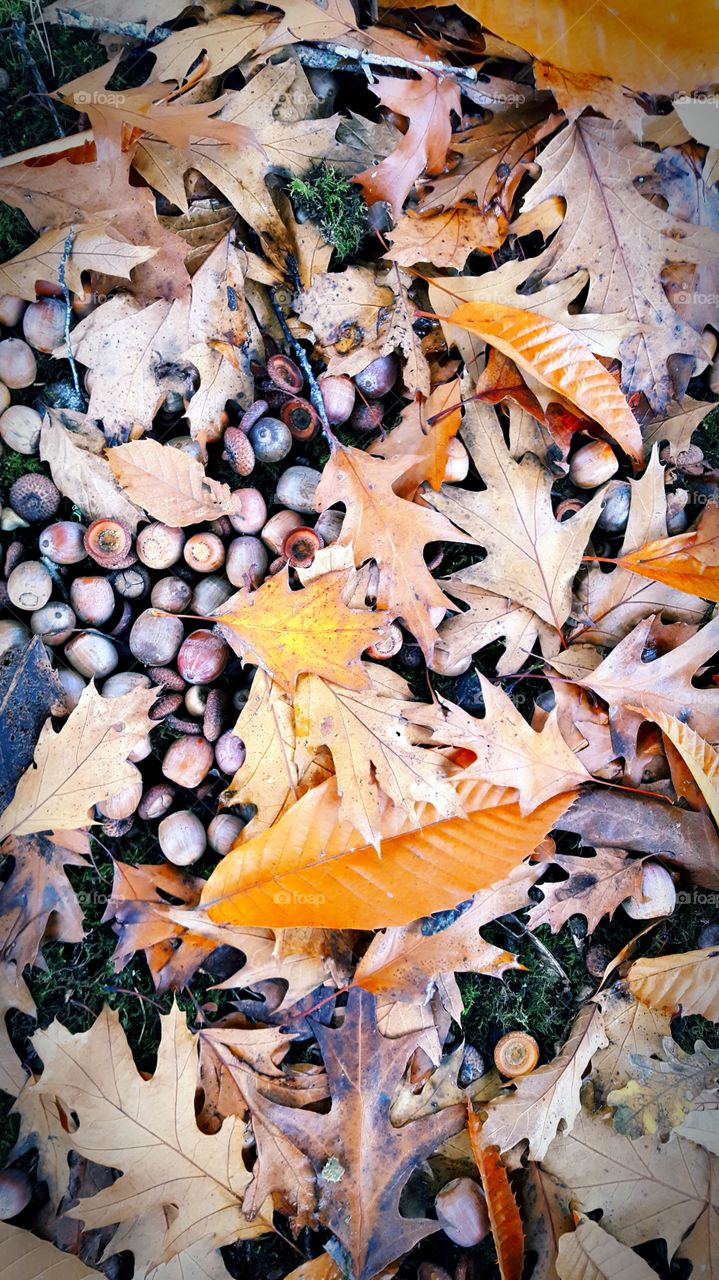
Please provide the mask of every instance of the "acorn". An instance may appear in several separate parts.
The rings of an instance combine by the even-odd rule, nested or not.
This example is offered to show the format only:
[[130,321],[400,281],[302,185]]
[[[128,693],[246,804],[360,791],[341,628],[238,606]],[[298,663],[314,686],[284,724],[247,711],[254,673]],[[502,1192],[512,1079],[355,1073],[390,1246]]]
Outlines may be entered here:
[[399,363],[396,356],[392,353],[377,358],[373,361],[363,370],[355,375],[354,382],[361,393],[371,399],[379,399],[389,392],[395,384],[399,370]]
[[221,736],[227,699],[222,690],[216,688],[209,691],[204,711],[202,728],[204,737],[213,744]]
[[191,536],[185,544],[183,551],[183,557],[189,567],[199,573],[212,573],[223,565],[225,558],[225,547],[220,537],[210,532],[203,532]]
[[354,407],[356,393],[355,386],[351,379],[344,375],[333,375],[325,373],[320,376],[318,383],[325,409],[327,419],[331,426],[341,425],[348,420]]
[[676,905],[676,893],[673,880],[668,871],[659,863],[649,861],[643,864],[641,895],[629,897],[622,902],[623,909],[632,919],[639,920],[654,919],[663,916],[671,915]]
[[30,406],[17,404],[6,408],[0,416],[0,436],[8,447],[25,456],[38,455],[42,420],[40,414]]
[[237,839],[245,824],[238,818],[231,814],[223,812],[217,815],[210,823],[207,829],[207,840],[211,849],[224,857],[230,850]]
[[631,490],[628,481],[611,480],[604,491],[602,509],[597,520],[597,527],[606,533],[617,534],[624,531],[628,520],[631,500]]
[[197,460],[201,460],[203,456],[203,452],[202,447],[199,441],[195,440],[189,435],[175,436],[166,442],[168,447],[174,448]]
[[344,511],[329,508],[320,514],[314,525],[315,532],[322,538],[325,547],[336,541],[340,534],[345,515]]
[[206,776],[212,766],[214,755],[211,744],[195,733],[195,735],[184,737],[171,743],[166,752],[162,764],[162,770],[165,777],[178,785],[188,789],[196,788]]
[[286,355],[279,353],[270,357],[267,361],[267,372],[274,385],[284,391],[296,395],[301,391],[304,385],[304,376],[298,365]]
[[375,431],[382,426],[384,415],[384,409],[380,403],[370,402],[360,402],[355,407],[348,421],[348,426],[353,429],[364,432]]
[[323,545],[322,539],[312,527],[301,527],[290,532],[285,539],[282,549],[282,558],[294,567],[307,567],[311,565],[317,552]]
[[88,678],[101,678],[108,675],[116,668],[119,660],[117,650],[111,640],[104,636],[90,631],[84,631],[75,635],[64,648],[64,653],[71,665],[82,675]]
[[27,1173],[23,1170],[12,1168],[6,1168],[0,1172],[0,1220],[4,1221],[16,1217],[29,1203],[32,1198],[32,1185]]
[[215,763],[222,773],[232,776],[243,766],[246,755],[245,743],[231,731],[227,731],[219,737],[215,744]]
[[529,1034],[518,1031],[512,1031],[503,1036],[497,1044],[494,1051],[494,1061],[498,1071],[504,1076],[511,1078],[522,1076],[532,1071],[536,1066],[539,1059],[539,1047],[537,1041]]
[[116,594],[127,600],[137,600],[146,595],[150,587],[150,576],[147,569],[141,565],[134,565],[130,567],[112,572],[111,579]]
[[24,519],[32,523],[50,519],[54,516],[60,504],[61,494],[50,478],[42,474],[26,473],[14,482],[9,491],[9,503],[13,510]]
[[161,849],[166,858],[175,865],[182,866],[190,865],[199,859],[206,850],[206,832],[199,818],[188,809],[170,814],[161,821],[158,830],[158,836]]
[[60,521],[46,527],[39,536],[38,544],[41,555],[57,564],[71,564],[78,563],[86,557],[84,542],[85,526],[71,521]]
[[307,513],[316,511],[315,501],[317,488],[321,478],[321,473],[313,468],[301,465],[294,465],[286,469],[278,480],[275,498],[276,502],[295,511]]
[[64,339],[65,331],[66,308],[63,301],[53,298],[45,298],[29,305],[23,315],[22,327],[25,340],[33,348],[45,354],[51,353]]
[[69,605],[55,602],[44,605],[33,613],[30,620],[32,632],[41,638],[45,644],[52,645],[65,643],[69,639],[76,627],[76,616],[72,609]]
[[130,671],[123,671],[110,676],[103,684],[100,692],[102,697],[107,698],[120,697],[139,688],[150,688],[152,683],[149,677],[142,673]]
[[145,792],[138,806],[138,816],[144,820],[153,820],[164,816],[171,807],[175,797],[176,790],[170,783],[162,782],[151,787]]
[[222,575],[209,575],[200,580],[196,586],[192,596],[190,612],[204,617],[220,613],[224,604],[234,593],[235,589],[226,576]]
[[229,537],[232,531],[232,527],[228,515],[222,515],[210,523],[210,531],[222,539]]
[[29,386],[35,381],[37,370],[36,360],[31,347],[23,340],[11,337],[0,341],[0,380],[8,387],[14,389],[23,389]]
[[402,647],[403,639],[401,630],[397,624],[391,623],[385,629],[384,633],[368,647],[366,651],[368,656],[377,660],[388,660],[396,655]]
[[18,325],[28,304],[25,299],[9,294],[0,295],[0,324],[7,327],[12,328]]
[[154,522],[141,530],[136,539],[136,550],[140,561],[151,569],[160,570],[169,568],[180,559],[185,541],[184,531],[166,525],[161,522]]
[[278,461],[285,457],[291,450],[293,441],[289,428],[278,418],[267,416],[260,419],[250,430],[248,437],[254,451],[255,456],[260,462],[269,463]]
[[269,403],[265,400],[260,398],[255,401],[243,414],[239,422],[239,429],[247,434],[256,421],[257,421],[266,414],[269,408]]
[[129,646],[134,657],[145,666],[162,666],[172,661],[178,653],[184,637],[184,627],[181,619],[172,615],[157,616],[150,610],[145,610],[137,618],[130,633]]
[[52,593],[53,585],[52,578],[43,564],[38,561],[27,561],[19,564],[10,574],[7,581],[7,590],[10,601],[15,607],[26,611],[33,612],[43,607],[48,601]]
[[142,798],[143,790],[143,783],[142,776],[139,770],[135,768],[136,777],[134,781],[117,793],[96,804],[95,808],[100,816],[115,820],[129,817],[134,814]]
[[457,437],[452,437],[447,444],[447,459],[443,479],[447,483],[459,483],[467,477],[469,470],[469,455],[464,445]]
[[250,475],[255,465],[255,452],[249,438],[240,428],[228,427],[223,435],[223,457],[238,475],[244,477]]
[[111,569],[120,567],[131,550],[132,538],[130,531],[124,523],[115,519],[99,519],[92,522],[84,536],[84,543],[87,554],[104,568]]
[[301,398],[292,398],[281,408],[281,419],[291,432],[293,439],[300,441],[309,441],[317,434],[321,426],[319,415],[310,402]]
[[175,692],[184,692],[186,687],[185,682],[176,670],[170,667],[156,666],[152,665],[148,667],[148,675],[152,683]]
[[182,678],[189,684],[209,684],[218,678],[226,667],[230,654],[230,649],[222,637],[214,631],[199,629],[192,632],[183,642],[177,655],[177,669]]
[[210,690],[205,685],[191,685],[186,691],[184,697],[185,708],[190,715],[199,717],[204,715]]
[[478,1183],[469,1177],[461,1177],[452,1180],[444,1186],[435,1198],[435,1208],[437,1219],[443,1231],[455,1244],[467,1248],[475,1246],[486,1236],[490,1229],[489,1217],[484,1195]]
[[571,459],[569,470],[569,478],[577,488],[595,488],[611,478],[619,468],[619,462],[610,445],[604,441],[594,440],[578,449]]
[[230,527],[237,533],[252,534],[259,532],[267,520],[267,507],[264,497],[257,488],[248,488],[235,491],[234,496],[238,508],[229,518]]
[[277,555],[281,555],[283,545],[287,537],[297,529],[304,527],[304,520],[298,513],[287,509],[274,513],[261,530],[262,541]]
[[150,599],[152,607],[164,612],[181,614],[188,610],[192,597],[192,587],[178,576],[168,576],[159,580],[152,588]]
[[60,667],[57,672],[58,679],[63,689],[68,712],[72,711],[77,705],[83,692],[87,685],[87,681],[75,670],[65,667]]
[[228,548],[225,570],[229,581],[238,588],[253,589],[260,585],[266,574],[269,559],[266,549],[260,539],[251,535],[244,535],[233,539]]
[[116,602],[111,583],[105,578],[97,576],[78,576],[72,581],[70,589],[70,603],[81,623],[96,627],[102,626],[113,614]]
[[27,643],[31,637],[30,629],[18,620],[0,620],[0,658],[12,648]]

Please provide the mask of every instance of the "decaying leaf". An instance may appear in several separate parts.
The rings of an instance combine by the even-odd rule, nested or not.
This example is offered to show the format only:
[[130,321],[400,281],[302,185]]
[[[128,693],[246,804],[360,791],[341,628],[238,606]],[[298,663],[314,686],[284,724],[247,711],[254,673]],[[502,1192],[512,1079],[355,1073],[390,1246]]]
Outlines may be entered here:
[[558,1243],[557,1274],[560,1280],[618,1280],[652,1280],[657,1274],[642,1258],[613,1237],[594,1221],[581,1216],[575,1230],[562,1236]]
[[12,801],[0,819],[0,838],[10,835],[21,836],[36,832],[80,828],[89,825],[91,806],[121,791],[136,779],[137,769],[126,757],[154,725],[147,712],[157,695],[154,689],[137,688],[117,698],[104,699],[97,692],[93,683],[83,691],[78,704],[57,734],[50,720],[46,721],[37,744],[33,763],[20,779]]
[[530,908],[529,923],[532,930],[546,923],[556,934],[573,915],[586,915],[588,931],[592,934],[604,915],[612,916],[617,907],[628,897],[641,894],[642,874],[642,859],[629,859],[625,852],[599,846],[591,857],[557,854],[551,864],[568,873],[568,879],[557,881],[547,881],[540,886],[543,896],[542,901]]
[[622,1088],[612,1090],[607,1097],[607,1104],[614,1109],[613,1123],[617,1131],[631,1137],[638,1137],[645,1133],[657,1134],[666,1140],[693,1108],[699,1094],[715,1091],[719,1077],[719,1051],[710,1049],[702,1041],[698,1041],[692,1054],[685,1053],[670,1037],[662,1037],[660,1058],[629,1054],[629,1080]]
[[142,507],[155,519],[175,528],[216,519],[223,515],[237,514],[240,499],[228,486],[208,477],[202,464],[187,453],[152,440],[130,442],[108,450],[107,457],[118,483],[136,505]]
[[20,776],[32,761],[38,735],[49,714],[65,712],[64,692],[52,667],[42,640],[37,636],[23,646],[13,646],[0,657],[0,811],[8,804]]
[[1,846],[1,854],[14,859],[13,869],[0,890],[0,952],[4,960],[15,960],[21,973],[27,965],[34,964],[48,927],[52,923],[52,939],[67,942],[78,942],[84,937],[82,909],[65,872],[66,867],[85,867],[90,849],[88,837],[84,832],[56,831],[52,833],[8,837]]
[[[136,245],[109,234],[100,226],[79,228],[76,233],[69,225],[47,231],[31,246],[0,266],[0,287],[3,291],[35,302],[37,281],[45,281],[55,285],[58,281],[60,261],[64,260],[67,285],[73,291],[81,294],[83,290],[81,275],[83,271],[94,271],[129,280],[133,268],[154,256],[156,250],[150,246]],[[71,246],[70,252],[65,256],[65,246],[69,235]]]
[[687,724],[675,717],[662,712],[651,712],[642,707],[642,715],[657,724],[679,753],[690,771],[715,819],[719,822],[719,753]]
[[714,1021],[719,1021],[719,951],[710,947],[688,952],[641,959],[632,964],[627,977],[629,988],[638,1001],[673,1016],[681,1010],[682,1016],[699,1014]]
[[12,1045],[6,1023],[6,1017],[12,1008],[34,1018],[36,1011],[34,1001],[17,965],[12,961],[2,959],[0,963],[0,1089],[14,1098],[20,1092],[27,1081],[27,1074]]
[[520,1280],[523,1268],[524,1240],[521,1218],[498,1148],[486,1141],[481,1121],[470,1102],[468,1106],[468,1127],[471,1149],[479,1171],[486,1200],[491,1229],[495,1244],[501,1280]]

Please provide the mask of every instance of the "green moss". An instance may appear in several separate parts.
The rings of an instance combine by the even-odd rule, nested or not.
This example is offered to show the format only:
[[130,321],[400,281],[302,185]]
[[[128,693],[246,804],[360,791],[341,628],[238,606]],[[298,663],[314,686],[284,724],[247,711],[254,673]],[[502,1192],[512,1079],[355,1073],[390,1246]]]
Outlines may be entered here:
[[[50,141],[58,136],[54,117],[38,88],[23,50],[11,26],[13,21],[24,22],[27,47],[48,92],[102,64],[106,59],[105,52],[95,34],[33,22],[35,7],[22,0],[0,0],[0,23],[6,27],[0,35],[0,65],[9,75],[9,88],[0,94],[0,105],[3,117],[2,154],[7,155]],[[55,108],[64,132],[69,135],[78,130],[80,117],[76,111],[54,102]]]
[[21,212],[0,201],[0,256],[4,262],[17,255],[30,245],[36,237],[30,224]]
[[693,436],[693,441],[702,449],[707,460],[714,467],[719,466],[719,405],[709,412],[699,425]]
[[4,502],[11,486],[22,475],[28,473],[38,473],[44,470],[42,463],[36,458],[27,456],[10,449],[6,448],[0,459],[0,501]]
[[332,166],[323,163],[309,173],[305,179],[293,178],[290,184],[290,194],[307,216],[318,225],[328,242],[334,245],[339,261],[356,254],[367,231],[367,211],[357,186]]

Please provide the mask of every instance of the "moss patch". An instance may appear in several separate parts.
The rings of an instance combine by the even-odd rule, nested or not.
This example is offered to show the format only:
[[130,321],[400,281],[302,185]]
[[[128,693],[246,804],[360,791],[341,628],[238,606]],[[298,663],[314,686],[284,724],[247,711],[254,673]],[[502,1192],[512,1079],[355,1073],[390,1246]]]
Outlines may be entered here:
[[366,207],[357,186],[331,165],[321,164],[304,178],[293,178],[290,184],[290,195],[302,211],[317,224],[328,242],[334,245],[339,261],[349,257],[357,252],[368,229]]

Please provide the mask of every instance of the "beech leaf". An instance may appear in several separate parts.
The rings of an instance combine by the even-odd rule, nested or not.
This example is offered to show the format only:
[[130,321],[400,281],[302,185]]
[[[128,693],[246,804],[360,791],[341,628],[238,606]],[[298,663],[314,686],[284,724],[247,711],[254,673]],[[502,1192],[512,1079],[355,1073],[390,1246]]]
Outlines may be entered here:
[[154,518],[174,528],[179,528],[237,513],[241,502],[239,495],[231,491],[228,485],[208,477],[202,463],[183,451],[153,440],[132,442],[109,449],[107,457],[113,472],[122,489],[136,505],[142,507]]
[[44,1280],[52,1274],[53,1280],[91,1280],[102,1273],[87,1266],[75,1255],[63,1252],[47,1241],[39,1239],[26,1230],[3,1221],[0,1225],[0,1250],[3,1258],[0,1264],[0,1279],[5,1280]]
[[523,1268],[524,1240],[521,1218],[510,1184],[497,1147],[486,1142],[481,1122],[470,1101],[468,1105],[468,1126],[471,1150],[480,1174],[485,1195],[492,1234],[496,1249],[501,1280],[520,1280]]
[[709,947],[678,954],[667,954],[654,958],[643,958],[633,963],[627,977],[628,986],[637,1000],[674,1017],[680,1010],[683,1017],[696,1014],[719,1022],[719,950]]

